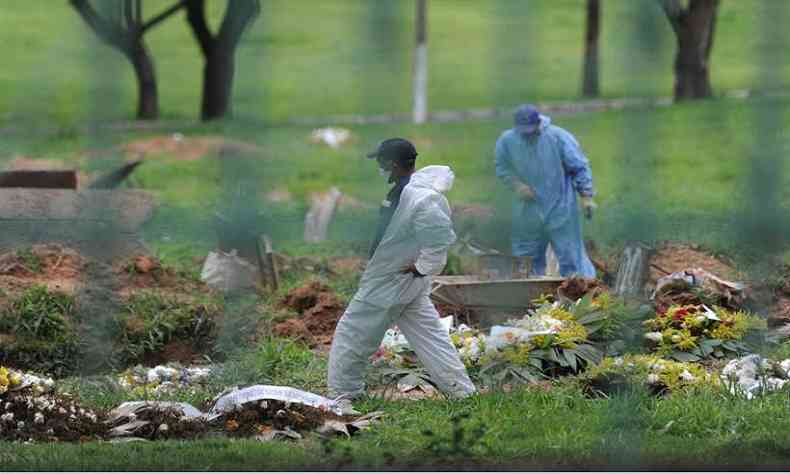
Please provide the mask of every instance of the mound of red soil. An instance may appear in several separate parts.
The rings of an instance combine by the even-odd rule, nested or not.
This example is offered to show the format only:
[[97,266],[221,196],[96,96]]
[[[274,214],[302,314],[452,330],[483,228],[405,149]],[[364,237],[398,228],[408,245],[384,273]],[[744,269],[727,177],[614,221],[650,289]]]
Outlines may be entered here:
[[293,318],[276,325],[273,330],[276,335],[305,341],[312,346],[326,346],[331,344],[332,336],[339,320],[345,310],[345,306],[330,288],[318,281],[312,281],[288,293],[282,302],[285,306],[301,314],[301,318]]
[[701,268],[725,280],[737,281],[739,276],[737,271],[732,266],[721,259],[711,255],[696,246],[679,243],[667,243],[656,250],[650,261],[649,283],[654,286],[656,281],[667,274],[676,272],[691,268]]
[[73,292],[79,281],[80,275],[85,263],[84,259],[74,250],[58,244],[35,245],[28,249],[13,250],[0,254],[0,288],[13,291],[22,290],[32,284],[41,284],[46,286],[51,290],[63,291],[69,293]]
[[143,157],[150,155],[168,154],[179,160],[190,161],[197,160],[211,153],[223,150],[227,150],[232,152],[252,154],[260,153],[260,148],[253,144],[239,141],[234,141],[223,137],[211,136],[189,137],[178,134],[151,137],[130,142],[122,146],[122,150],[128,154],[137,157]]

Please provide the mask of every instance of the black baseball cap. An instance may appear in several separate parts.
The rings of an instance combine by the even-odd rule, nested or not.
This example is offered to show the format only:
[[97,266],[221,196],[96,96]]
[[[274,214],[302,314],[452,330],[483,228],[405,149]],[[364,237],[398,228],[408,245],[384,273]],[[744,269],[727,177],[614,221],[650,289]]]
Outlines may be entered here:
[[408,140],[401,138],[390,138],[380,143],[375,150],[366,154],[367,158],[374,159],[382,159],[396,161],[405,164],[412,164],[416,159],[418,154],[413,144]]

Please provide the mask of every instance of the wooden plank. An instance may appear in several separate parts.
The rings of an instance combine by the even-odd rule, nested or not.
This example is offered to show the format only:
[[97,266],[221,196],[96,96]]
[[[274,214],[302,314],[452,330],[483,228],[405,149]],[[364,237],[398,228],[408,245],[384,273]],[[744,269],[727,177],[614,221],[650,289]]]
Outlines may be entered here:
[[60,189],[77,189],[77,174],[75,170],[14,170],[8,171],[0,172],[0,188],[37,188]]

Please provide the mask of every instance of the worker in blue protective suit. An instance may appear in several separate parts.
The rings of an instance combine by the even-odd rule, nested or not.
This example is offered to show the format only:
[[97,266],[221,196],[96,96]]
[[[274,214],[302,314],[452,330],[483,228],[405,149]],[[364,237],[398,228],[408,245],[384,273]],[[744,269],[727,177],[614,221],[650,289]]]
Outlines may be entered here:
[[514,196],[512,215],[512,252],[514,256],[528,256],[532,258],[534,276],[544,276],[546,267],[546,250],[550,242],[558,260],[560,273],[563,277],[573,275],[589,278],[595,277],[595,269],[586,252],[583,241],[577,193],[581,196],[581,207],[589,220],[596,207],[591,170],[588,161],[574,137],[564,129],[551,124],[549,117],[541,115],[533,105],[521,105],[514,114],[514,127],[502,133],[495,145],[496,176],[512,190]]
[[328,372],[328,386],[331,396],[350,400],[360,397],[365,391],[364,376],[370,358],[379,347],[387,329],[394,325],[398,326],[438,387],[449,396],[464,397],[475,393],[475,388],[468,376],[458,353],[451,341],[448,332],[440,323],[439,315],[430,300],[431,276],[440,274],[445,265],[449,248],[455,240],[449,204],[444,195],[452,186],[454,175],[448,166],[429,166],[415,171],[416,149],[408,140],[395,138],[384,141],[368,157],[376,159],[382,173],[394,186],[382,203],[379,227],[372,246],[370,259],[359,283],[359,288],[337,325],[329,355]]

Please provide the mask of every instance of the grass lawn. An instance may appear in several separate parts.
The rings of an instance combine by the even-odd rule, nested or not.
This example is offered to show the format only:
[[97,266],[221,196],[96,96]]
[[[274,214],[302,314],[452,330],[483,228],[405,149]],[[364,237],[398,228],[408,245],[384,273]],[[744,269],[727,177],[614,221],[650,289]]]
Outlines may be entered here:
[[[16,134],[0,144],[0,155],[9,159],[17,154],[65,161],[87,171],[107,170],[120,163],[122,155],[109,153],[100,159],[85,157],[84,150],[104,149],[139,138],[181,131],[188,137],[220,135],[258,145],[260,151],[240,158],[216,159],[214,154],[195,161],[183,161],[167,153],[151,156],[133,175],[132,185],[153,192],[162,204],[147,230],[150,242],[168,256],[204,255],[215,239],[209,227],[214,209],[223,208],[241,183],[250,187],[242,200],[243,206],[264,214],[254,223],[275,235],[278,247],[298,245],[310,194],[335,186],[358,201],[375,207],[388,186],[376,173],[375,166],[362,156],[380,140],[390,136],[405,136],[415,142],[421,154],[419,165],[448,164],[456,171],[456,185],[449,195],[451,203],[495,206],[500,217],[488,229],[494,240],[507,242],[509,202],[493,174],[493,145],[500,132],[511,125],[506,120],[417,125],[404,124],[351,126],[355,141],[337,150],[309,143],[309,127],[264,127],[237,122],[151,132],[97,132],[39,135]],[[790,203],[790,175],[783,171],[785,160],[757,141],[755,119],[767,102],[722,100],[643,111],[618,111],[554,117],[554,122],[575,133],[591,161],[600,208],[585,234],[604,245],[632,238],[693,240],[723,251],[737,252],[760,235],[750,235],[740,220],[754,197],[752,181],[754,158],[767,155],[772,162],[768,176],[761,176],[756,187],[774,185],[775,197],[786,209]],[[339,242],[366,241],[375,220],[375,210],[342,210],[330,229],[332,239]],[[269,191],[283,191],[292,195],[289,203],[270,203],[264,198]],[[787,138],[782,134],[777,150],[787,149]],[[785,107],[786,99],[770,103]]]
[[[369,2],[362,0],[276,0],[263,2],[263,13],[240,45],[234,95],[238,116],[277,121],[290,117],[358,113],[406,112],[410,109],[411,51],[413,43],[413,2]],[[432,110],[512,105],[529,100],[566,100],[579,96],[584,25],[584,0],[489,0],[432,0],[429,9],[430,60],[429,104]],[[68,126],[86,121],[132,118],[134,112],[135,89],[132,69],[118,53],[98,44],[66,2],[33,3],[22,0],[6,0],[0,8],[0,38],[7,49],[0,77],[0,125]],[[675,39],[655,0],[614,0],[603,4],[601,47],[601,86],[604,97],[629,95],[670,96]],[[711,65],[712,84],[716,93],[758,85],[757,47],[767,47],[783,58],[784,44],[766,44],[761,37],[760,1],[724,0],[721,7]],[[202,61],[182,14],[152,31],[146,38],[154,57],[158,74],[163,118],[192,118],[197,117]],[[638,66],[632,44],[639,8],[648,8],[656,21],[657,43],[648,67]],[[145,1],[146,16],[151,16],[173,3],[168,0]],[[225,2],[213,1],[209,4],[212,26],[219,23]],[[779,87],[790,83],[790,66],[780,61]]]
[[[252,441],[206,440],[191,442],[166,441],[109,445],[104,443],[33,445],[26,446],[0,443],[0,457],[6,470],[258,470],[422,468],[437,469],[498,467],[514,469],[630,469],[649,467],[655,469],[783,469],[790,460],[790,419],[785,415],[790,406],[787,392],[780,392],[748,402],[714,388],[658,399],[636,390],[605,398],[587,398],[573,379],[566,379],[550,387],[521,387],[509,393],[497,392],[453,402],[439,400],[388,402],[373,397],[357,406],[364,411],[385,410],[386,416],[376,427],[349,440],[324,440],[312,434],[300,442],[261,443]],[[270,341],[225,366],[228,372],[214,381],[219,386],[231,377],[236,383],[263,382],[294,384],[323,379],[325,359],[293,344]],[[93,405],[109,407],[130,396],[115,394],[90,381],[68,388]],[[180,396],[180,400],[196,403],[197,396]],[[311,390],[320,390],[320,386],[308,385]]]

